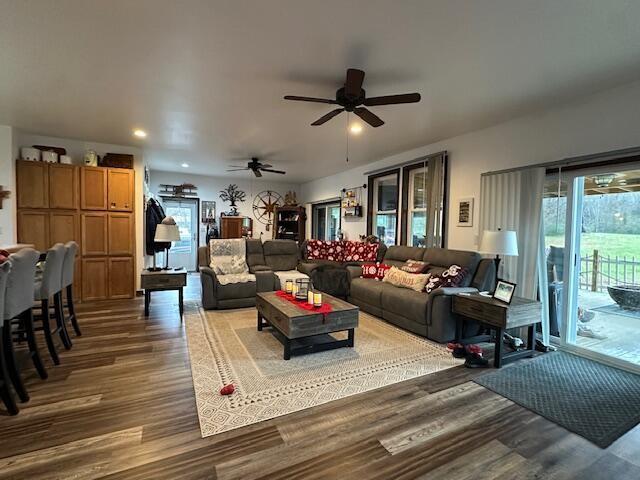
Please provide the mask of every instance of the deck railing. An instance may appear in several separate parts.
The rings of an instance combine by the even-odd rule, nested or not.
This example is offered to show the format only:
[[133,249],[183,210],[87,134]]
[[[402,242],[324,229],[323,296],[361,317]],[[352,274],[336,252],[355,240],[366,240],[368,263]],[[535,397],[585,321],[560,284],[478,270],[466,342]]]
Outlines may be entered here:
[[595,292],[606,292],[608,286],[617,285],[636,285],[640,284],[640,259],[635,257],[619,256],[604,256],[600,254],[598,250],[594,250],[592,254],[581,257],[580,262],[580,289],[589,290]]

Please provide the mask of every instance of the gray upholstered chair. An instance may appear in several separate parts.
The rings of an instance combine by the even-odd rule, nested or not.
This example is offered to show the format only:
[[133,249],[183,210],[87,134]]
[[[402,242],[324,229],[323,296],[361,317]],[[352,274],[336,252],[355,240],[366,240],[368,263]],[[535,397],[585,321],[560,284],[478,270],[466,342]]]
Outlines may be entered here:
[[[11,381],[6,367],[4,350],[2,342],[0,340],[0,396],[9,414],[14,415],[18,413],[19,409],[16,404],[13,395],[10,383]],[[0,265],[0,318],[4,319],[4,310],[6,286],[11,266],[11,264],[7,261]],[[4,330],[4,322],[0,320],[0,338],[2,338],[2,333]]]
[[33,297],[32,292],[35,279],[36,264],[40,254],[32,249],[24,249],[9,256],[9,261],[11,268],[7,281],[3,315],[3,331],[2,340],[7,369],[17,393],[22,401],[28,401],[29,397],[22,381],[14,350],[14,337],[26,337],[30,356],[37,371],[41,378],[46,379],[47,374],[38,351],[33,322]]
[[[34,292],[35,300],[41,302],[41,316],[35,319],[42,321],[42,327],[49,352],[55,364],[58,365],[60,362],[53,339],[53,334],[58,333],[62,341],[63,345],[67,350],[71,348],[72,343],[68,335],[64,321],[62,309],[62,271],[66,250],[63,244],[60,243],[55,245],[47,251],[44,267],[41,279],[36,282]],[[51,298],[54,298],[54,315],[56,322],[56,329],[52,331],[50,326],[51,312]]]
[[[73,241],[65,243],[65,255],[62,270],[62,289],[64,289],[66,294],[66,305],[68,312],[70,321],[77,336],[81,336],[81,331],[77,319],[74,306],[73,293],[73,286],[75,267],[76,256],[78,249],[78,244]],[[66,323],[67,318],[64,312],[64,305],[63,307],[64,320]]]

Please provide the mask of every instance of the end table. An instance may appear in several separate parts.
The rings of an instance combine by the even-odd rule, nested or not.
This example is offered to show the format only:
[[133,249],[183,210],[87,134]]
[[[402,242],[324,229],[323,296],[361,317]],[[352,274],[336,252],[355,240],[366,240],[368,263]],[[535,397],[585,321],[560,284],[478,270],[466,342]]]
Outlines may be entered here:
[[[535,325],[541,321],[541,303],[536,301],[517,297],[513,298],[511,304],[507,304],[498,300],[475,293],[467,295],[461,294],[455,295],[452,300],[452,312],[457,314],[456,331],[456,342],[466,344],[491,340],[489,335],[484,335],[463,339],[462,330],[464,319],[468,318],[476,321],[485,327],[496,331],[494,357],[494,367],[499,368],[504,364],[520,358],[532,356],[535,352]],[[503,334],[506,329],[528,326],[527,348],[504,354],[502,346],[503,342]]]
[[187,273],[185,269],[183,268],[177,270],[171,269],[167,270],[153,271],[143,270],[141,273],[141,286],[144,290],[145,302],[145,316],[149,317],[150,296],[151,292],[159,291],[176,290],[178,291],[179,308],[181,323],[183,314],[183,289],[187,283],[186,277]]

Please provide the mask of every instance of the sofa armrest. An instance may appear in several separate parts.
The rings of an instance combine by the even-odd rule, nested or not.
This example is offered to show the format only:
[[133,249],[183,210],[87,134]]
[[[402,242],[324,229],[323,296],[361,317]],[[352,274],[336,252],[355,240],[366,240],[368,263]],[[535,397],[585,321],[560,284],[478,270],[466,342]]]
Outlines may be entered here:
[[361,277],[362,275],[362,266],[349,265],[345,267],[349,274],[350,280]]
[[249,269],[250,273],[265,272],[270,272],[272,271],[271,267],[264,265],[254,265],[249,267]]
[[444,295],[451,296],[456,295],[460,293],[478,293],[478,289],[471,287],[444,287],[436,289],[429,294],[430,298],[437,296]]
[[205,275],[211,277],[212,279],[216,279],[216,275],[212,268],[208,266],[202,266],[201,265],[200,270],[201,275]]
[[217,278],[215,273],[209,266],[200,266],[200,276],[202,289],[201,291],[203,308],[208,309],[216,308],[217,304],[215,293],[215,287],[217,283]]
[[268,269],[269,270],[263,270],[255,271],[254,274],[256,277],[256,292],[266,292],[275,290],[275,276],[272,270]]
[[307,274],[305,275],[311,276],[311,273],[319,267],[320,265],[319,263],[309,262],[300,262],[297,266],[297,270],[302,273]]

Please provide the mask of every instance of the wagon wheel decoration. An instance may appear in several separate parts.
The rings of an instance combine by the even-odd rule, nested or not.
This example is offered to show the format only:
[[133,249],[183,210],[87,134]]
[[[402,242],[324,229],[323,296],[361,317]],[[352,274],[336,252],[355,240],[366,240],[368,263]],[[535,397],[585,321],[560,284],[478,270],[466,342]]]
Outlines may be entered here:
[[253,213],[255,218],[261,223],[266,225],[266,231],[268,231],[273,222],[273,218],[275,211],[275,207],[283,205],[283,198],[279,193],[269,190],[258,193],[255,197],[253,203]]

